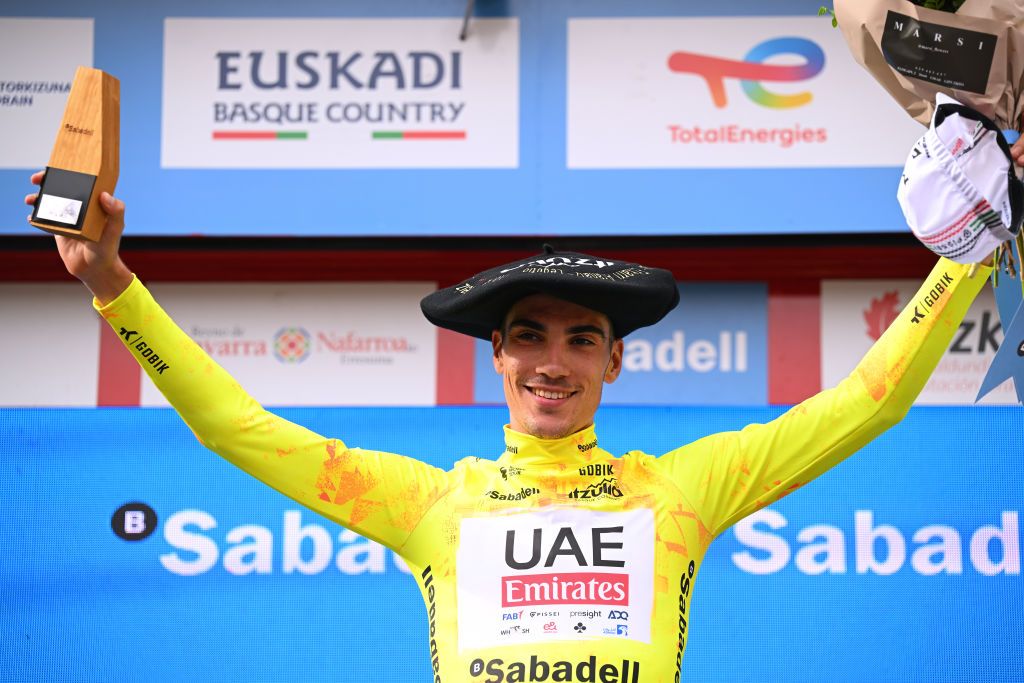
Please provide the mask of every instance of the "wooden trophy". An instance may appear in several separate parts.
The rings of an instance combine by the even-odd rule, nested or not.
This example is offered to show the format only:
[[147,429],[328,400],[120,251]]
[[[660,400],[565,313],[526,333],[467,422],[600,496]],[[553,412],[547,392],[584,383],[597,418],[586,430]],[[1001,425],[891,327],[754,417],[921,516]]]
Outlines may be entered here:
[[98,203],[101,192],[113,193],[119,174],[119,127],[120,85],[117,79],[100,70],[79,66],[76,72],[58,133],[30,221],[36,227],[48,232],[98,241],[108,216]]

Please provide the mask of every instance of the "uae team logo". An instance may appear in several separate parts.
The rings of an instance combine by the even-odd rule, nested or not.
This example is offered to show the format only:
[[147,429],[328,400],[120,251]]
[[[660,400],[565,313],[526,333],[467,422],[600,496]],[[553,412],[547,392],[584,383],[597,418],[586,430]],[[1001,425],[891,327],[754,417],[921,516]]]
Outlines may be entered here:
[[600,633],[649,643],[654,592],[654,561],[655,531],[653,510],[645,508],[617,512],[565,509],[519,512],[491,517],[464,518],[459,525],[456,580],[460,647],[471,649],[503,645],[586,639]]
[[300,327],[286,327],[279,330],[274,336],[273,346],[275,357],[281,362],[287,364],[297,364],[303,362],[310,355],[312,347],[312,338],[306,330]]

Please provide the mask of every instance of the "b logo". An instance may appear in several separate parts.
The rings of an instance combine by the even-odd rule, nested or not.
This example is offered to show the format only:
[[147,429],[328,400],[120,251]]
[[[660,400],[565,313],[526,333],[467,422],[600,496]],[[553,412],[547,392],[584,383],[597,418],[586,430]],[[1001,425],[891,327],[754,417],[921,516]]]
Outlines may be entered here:
[[[771,108],[793,108],[807,105],[812,99],[812,94],[808,92],[784,95],[771,92],[761,85],[761,81],[780,82],[792,82],[810,79],[822,71],[825,63],[824,51],[813,41],[797,37],[781,37],[762,42],[750,50],[742,61],[680,51],[671,54],[668,61],[669,69],[677,73],[691,73],[701,76],[707,84],[716,107],[723,108],[727,105],[725,78],[738,78],[746,95],[757,104]],[[804,63],[797,65],[764,64],[767,59],[781,54],[794,54],[804,58]]]
[[124,505],[116,510],[111,519],[111,527],[115,534],[126,541],[136,541],[146,539],[157,527],[158,522],[156,513],[150,506],[140,502],[132,502]]
[[476,658],[470,665],[470,675],[476,677],[483,673],[484,663],[482,659]]

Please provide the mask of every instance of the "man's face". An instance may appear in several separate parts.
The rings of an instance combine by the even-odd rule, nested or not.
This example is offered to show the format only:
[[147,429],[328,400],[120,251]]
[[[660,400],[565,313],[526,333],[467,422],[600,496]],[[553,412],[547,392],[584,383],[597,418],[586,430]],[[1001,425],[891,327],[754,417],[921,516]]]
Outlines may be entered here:
[[613,339],[610,322],[605,315],[562,299],[538,294],[521,299],[509,310],[504,322],[504,335],[498,329],[492,333],[493,359],[496,371],[503,376],[504,393],[510,412],[510,425],[514,430],[543,438],[561,438],[591,425],[600,400],[604,382],[612,383],[621,371],[623,344],[622,339]]

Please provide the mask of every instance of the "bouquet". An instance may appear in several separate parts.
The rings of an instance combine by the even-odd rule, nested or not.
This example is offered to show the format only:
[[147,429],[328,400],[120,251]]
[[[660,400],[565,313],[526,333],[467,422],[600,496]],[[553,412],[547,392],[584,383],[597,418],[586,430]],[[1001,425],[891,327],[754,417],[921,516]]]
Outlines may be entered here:
[[1004,129],[1019,130],[1024,106],[1024,0],[835,0],[835,16],[853,55],[912,117],[927,127],[931,121],[936,93],[941,92],[984,114]]

